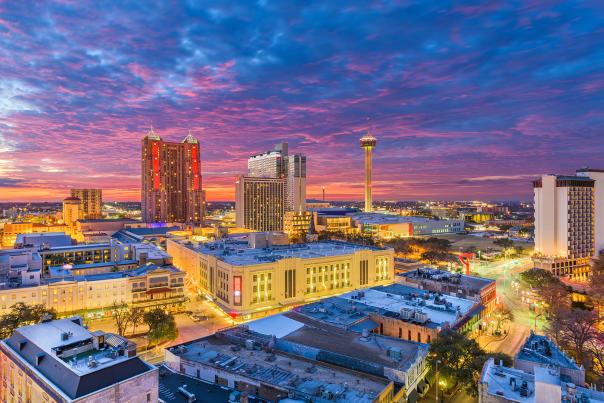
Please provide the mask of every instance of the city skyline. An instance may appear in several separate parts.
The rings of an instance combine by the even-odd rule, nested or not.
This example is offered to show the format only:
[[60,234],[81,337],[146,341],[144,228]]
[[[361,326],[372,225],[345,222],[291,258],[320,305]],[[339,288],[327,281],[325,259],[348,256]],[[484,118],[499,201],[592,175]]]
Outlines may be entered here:
[[380,140],[373,159],[373,200],[448,199],[532,199],[531,180],[545,173],[571,173],[584,166],[599,168],[604,147],[601,142],[604,54],[599,48],[604,10],[571,2],[550,7],[531,4],[522,9],[504,5],[404,6],[351,4],[343,11],[336,5],[311,3],[302,8],[264,2],[250,4],[236,3],[202,8],[181,4],[143,9],[117,3],[83,7],[62,3],[1,5],[0,130],[0,201],[61,201],[73,187],[101,188],[107,200],[140,200],[139,145],[151,125],[166,141],[180,141],[189,131],[200,140],[202,174],[208,201],[233,200],[235,176],[245,172],[246,158],[283,141],[308,157],[308,198],[321,199],[323,185],[328,200],[363,200],[363,156],[357,141],[369,128]]

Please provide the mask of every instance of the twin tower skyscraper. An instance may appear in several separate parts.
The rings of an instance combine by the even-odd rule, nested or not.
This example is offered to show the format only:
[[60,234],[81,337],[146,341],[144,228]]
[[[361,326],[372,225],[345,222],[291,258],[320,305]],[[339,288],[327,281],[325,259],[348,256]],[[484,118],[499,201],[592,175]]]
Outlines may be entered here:
[[280,231],[284,229],[284,217],[287,212],[304,212],[306,208],[306,156],[299,154],[289,154],[288,143],[280,143],[272,150],[249,157],[247,165],[248,171],[246,175],[239,175],[236,181],[236,223],[238,227],[246,228],[259,231]]

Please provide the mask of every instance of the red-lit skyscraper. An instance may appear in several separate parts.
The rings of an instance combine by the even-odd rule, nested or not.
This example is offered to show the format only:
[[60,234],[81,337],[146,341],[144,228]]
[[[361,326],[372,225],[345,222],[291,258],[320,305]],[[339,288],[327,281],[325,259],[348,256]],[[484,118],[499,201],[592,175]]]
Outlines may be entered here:
[[199,141],[190,134],[180,143],[163,141],[152,129],[142,141],[141,175],[142,181],[141,199],[142,217],[145,222],[180,222],[192,224],[202,224],[204,208],[204,194],[202,190]]

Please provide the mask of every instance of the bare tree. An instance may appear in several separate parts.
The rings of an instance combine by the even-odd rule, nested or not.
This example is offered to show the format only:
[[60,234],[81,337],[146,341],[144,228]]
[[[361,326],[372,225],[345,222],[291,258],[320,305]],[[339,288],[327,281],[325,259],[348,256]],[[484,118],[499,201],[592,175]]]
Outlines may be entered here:
[[128,324],[129,318],[129,312],[126,308],[126,303],[122,301],[118,302],[119,301],[114,301],[111,308],[117,331],[120,336],[124,336]]
[[138,308],[134,308],[129,311],[129,313],[128,322],[131,324],[132,328],[132,334],[135,334],[137,326],[143,323],[144,316],[144,312],[143,309]]
[[552,335],[555,341],[557,337],[562,347],[570,351],[578,362],[588,367],[590,366],[589,357],[587,346],[597,335],[597,315],[591,311],[580,309],[573,309],[559,308],[553,316],[550,328],[557,332]]

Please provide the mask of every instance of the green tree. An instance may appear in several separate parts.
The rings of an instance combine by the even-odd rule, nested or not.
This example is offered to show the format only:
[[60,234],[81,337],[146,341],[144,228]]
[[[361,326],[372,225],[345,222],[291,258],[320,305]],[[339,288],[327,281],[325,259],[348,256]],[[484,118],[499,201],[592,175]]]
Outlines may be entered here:
[[514,316],[512,312],[508,308],[501,306],[496,309],[493,313],[493,317],[496,323],[496,333],[500,333],[501,329],[505,324],[514,320]]
[[505,249],[514,247],[514,243],[512,240],[505,238],[499,238],[501,239],[497,239],[492,243]]
[[0,338],[5,338],[10,337],[17,328],[28,325],[38,323],[44,318],[55,319],[57,315],[55,310],[46,308],[43,304],[30,305],[20,302],[11,306],[10,312],[4,315],[0,316]]
[[174,317],[171,313],[165,311],[161,308],[158,307],[145,313],[142,320],[148,325],[149,331],[148,335],[150,344],[158,344],[164,341],[173,340],[178,336],[178,331]]

